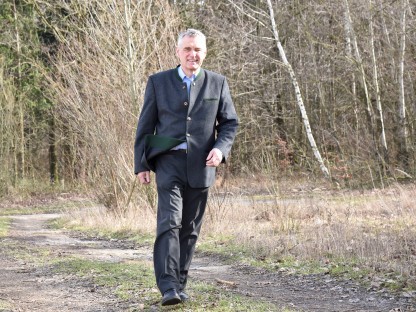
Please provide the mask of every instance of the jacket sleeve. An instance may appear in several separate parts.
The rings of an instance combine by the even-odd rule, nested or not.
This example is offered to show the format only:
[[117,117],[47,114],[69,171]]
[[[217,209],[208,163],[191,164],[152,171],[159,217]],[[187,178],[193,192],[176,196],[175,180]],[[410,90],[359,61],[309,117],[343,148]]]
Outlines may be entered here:
[[236,135],[238,126],[238,119],[234,105],[231,96],[228,84],[226,79],[224,78],[221,91],[220,101],[216,118],[217,122],[216,128],[217,136],[214,148],[218,148],[223,154],[223,163],[227,159]]
[[144,101],[143,105],[138,122],[135,139],[134,148],[134,173],[137,174],[144,171],[150,170],[144,166],[141,161],[144,153],[145,141],[146,135],[150,134],[154,134],[158,115],[157,104],[153,81],[151,76],[148,80],[147,85],[145,90]]

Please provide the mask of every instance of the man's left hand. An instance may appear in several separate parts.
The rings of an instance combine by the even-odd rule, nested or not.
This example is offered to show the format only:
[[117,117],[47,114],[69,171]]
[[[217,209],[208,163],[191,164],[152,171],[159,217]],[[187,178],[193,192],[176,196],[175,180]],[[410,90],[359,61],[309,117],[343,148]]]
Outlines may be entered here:
[[215,148],[211,150],[206,160],[206,166],[211,167],[216,167],[221,163],[223,156],[222,152],[217,148]]

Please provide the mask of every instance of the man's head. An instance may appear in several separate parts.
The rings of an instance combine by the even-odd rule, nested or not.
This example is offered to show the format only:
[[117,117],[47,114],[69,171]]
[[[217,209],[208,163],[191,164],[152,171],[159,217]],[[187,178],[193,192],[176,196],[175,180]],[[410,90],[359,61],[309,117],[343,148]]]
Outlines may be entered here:
[[185,74],[190,77],[194,73],[198,72],[205,58],[207,52],[206,43],[206,39],[205,35],[201,32],[197,30],[193,29],[189,29],[179,34],[176,52],[177,55],[180,60],[180,64]]

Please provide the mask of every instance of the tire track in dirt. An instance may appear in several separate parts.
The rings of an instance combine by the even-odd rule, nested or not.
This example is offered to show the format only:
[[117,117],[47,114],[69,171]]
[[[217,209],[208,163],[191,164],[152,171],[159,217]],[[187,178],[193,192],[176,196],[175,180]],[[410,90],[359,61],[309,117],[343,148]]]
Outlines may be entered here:
[[[264,270],[240,264],[226,265],[212,257],[196,257],[190,270],[190,279],[214,283],[220,287],[248,297],[273,303],[278,307],[287,307],[293,310],[306,311],[335,311],[340,312],[357,311],[416,311],[415,297],[399,297],[385,292],[377,292],[368,290],[351,281],[336,280],[325,274],[309,275],[297,275],[284,272],[271,273]],[[0,300],[10,303],[10,310],[0,308],[1,312],[12,311],[71,311],[96,312],[125,311],[132,308],[132,303],[121,302],[106,288],[97,289],[88,282],[73,276],[57,274],[45,267],[39,267],[19,261],[9,259],[0,246],[0,260],[2,264],[0,268]],[[110,241],[85,240],[71,237],[62,230],[47,229],[47,221],[58,218],[59,214],[41,214],[35,215],[14,216],[10,235],[6,240],[26,243],[35,246],[42,246],[51,249],[56,256],[76,255],[92,260],[117,262],[129,260],[152,260],[151,250],[147,248],[124,248]]]

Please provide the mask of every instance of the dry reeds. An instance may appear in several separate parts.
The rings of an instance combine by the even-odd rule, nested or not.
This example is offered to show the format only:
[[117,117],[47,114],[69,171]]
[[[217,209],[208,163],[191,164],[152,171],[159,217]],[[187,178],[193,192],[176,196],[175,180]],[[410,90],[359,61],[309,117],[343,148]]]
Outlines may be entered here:
[[414,201],[416,190],[414,184],[405,187],[397,185],[387,190],[371,191],[362,193],[341,191],[334,194],[325,194],[320,190],[302,194],[296,193],[286,197],[266,196],[256,196],[228,197],[225,209],[215,208],[216,201],[211,201],[210,214],[221,213],[219,218],[209,215],[204,226],[205,235],[215,236],[216,234],[233,238],[238,244],[242,244],[255,255],[260,258],[266,257],[278,260],[282,258],[293,257],[300,260],[328,263],[333,259],[357,262],[378,270],[399,272],[404,276],[410,277],[415,275],[416,259],[416,205]]

